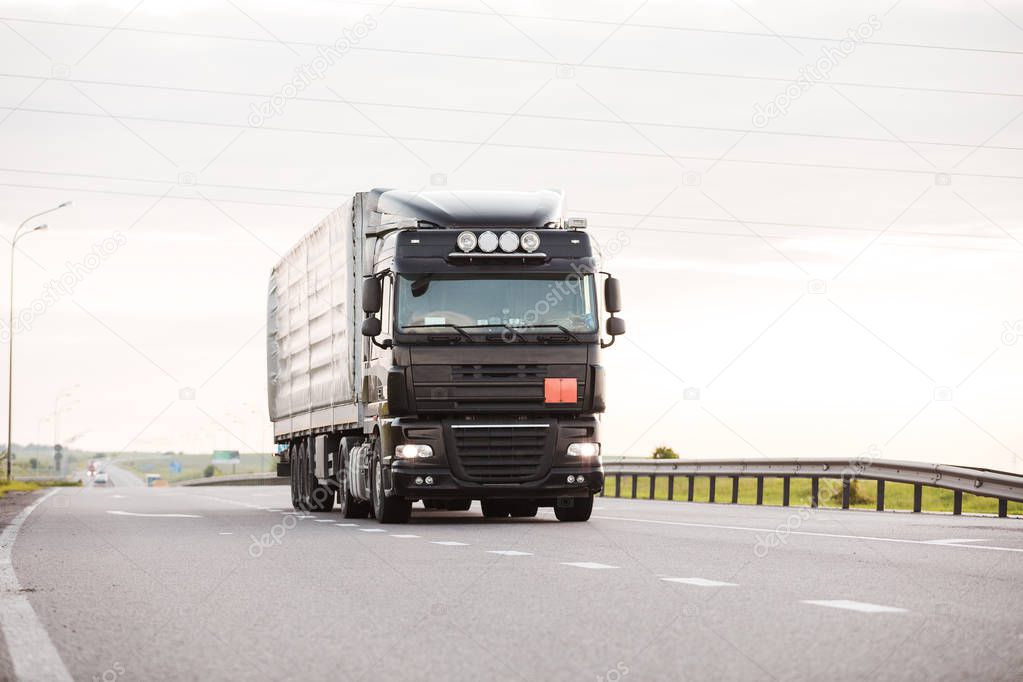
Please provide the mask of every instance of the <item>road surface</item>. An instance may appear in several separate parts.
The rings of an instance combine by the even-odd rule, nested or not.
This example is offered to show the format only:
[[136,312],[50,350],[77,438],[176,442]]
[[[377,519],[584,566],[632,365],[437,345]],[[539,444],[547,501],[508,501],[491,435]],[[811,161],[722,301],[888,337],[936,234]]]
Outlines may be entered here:
[[558,524],[548,512],[529,520],[483,520],[476,505],[467,513],[416,513],[408,526],[382,526],[371,520],[346,521],[337,514],[294,514],[285,487],[142,488],[114,487],[57,490],[26,519],[14,545],[12,568],[62,664],[74,679],[236,679],[607,680],[741,678],[764,679],[1018,679],[1023,666],[1023,520],[599,499],[589,524]]

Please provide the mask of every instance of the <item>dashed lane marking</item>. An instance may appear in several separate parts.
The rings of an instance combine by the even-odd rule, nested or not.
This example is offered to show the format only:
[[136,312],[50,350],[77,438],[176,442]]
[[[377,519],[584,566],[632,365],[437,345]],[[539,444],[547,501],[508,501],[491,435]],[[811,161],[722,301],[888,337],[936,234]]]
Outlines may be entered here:
[[419,535],[409,534],[390,534],[390,537],[399,538],[420,538],[420,536]]
[[562,565],[595,570],[610,569],[616,569],[620,567],[594,562],[562,562]]
[[341,527],[356,527],[360,524],[354,523],[335,523],[334,525]]
[[906,609],[888,606],[849,600],[803,600],[803,603],[820,606],[856,611],[864,613],[901,613],[906,612]]
[[375,528],[364,528],[360,529],[361,532],[378,533],[386,533],[387,531],[383,529]]
[[490,550],[487,552],[504,556],[532,556],[532,554],[527,552],[523,552],[515,550]]
[[434,544],[444,546],[468,546],[468,543],[466,543],[455,541],[431,541],[431,544]]
[[668,582],[678,583],[702,587],[714,587],[735,586],[738,584],[699,578],[663,577],[662,580]]
[[140,513],[117,510],[107,510],[107,514],[136,517],[159,518],[202,518],[202,516],[193,514],[167,513]]

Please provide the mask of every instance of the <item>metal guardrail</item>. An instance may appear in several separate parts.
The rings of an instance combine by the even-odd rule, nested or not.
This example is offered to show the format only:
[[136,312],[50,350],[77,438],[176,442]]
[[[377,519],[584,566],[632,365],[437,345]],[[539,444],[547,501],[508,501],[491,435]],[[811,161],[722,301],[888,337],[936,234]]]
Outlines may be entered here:
[[220,486],[231,485],[235,486],[248,485],[288,485],[290,481],[287,477],[279,478],[275,472],[266,473],[227,475],[181,481],[174,484],[181,486]]
[[657,477],[667,477],[669,500],[680,499],[675,497],[676,479],[680,477],[687,479],[686,501],[693,501],[695,477],[710,478],[709,502],[715,502],[716,477],[732,478],[731,503],[738,503],[740,478],[756,478],[756,504],[763,504],[764,478],[782,478],[782,506],[789,506],[791,479],[796,478],[811,480],[811,508],[820,506],[820,479],[841,481],[841,508],[849,509],[851,482],[858,480],[872,480],[877,482],[876,509],[883,512],[885,506],[885,482],[910,483],[914,490],[913,512],[921,512],[923,487],[933,487],[953,491],[953,514],[961,515],[963,492],[998,499],[998,516],[1007,517],[1007,501],[1023,502],[1023,475],[973,468],[902,461],[880,460],[793,459],[785,460],[710,460],[696,461],[641,459],[604,459],[604,474],[616,476],[612,487],[605,484],[604,496],[620,497],[622,477],[632,477],[631,497],[637,498],[637,481],[648,476],[650,484],[649,499],[654,499]]

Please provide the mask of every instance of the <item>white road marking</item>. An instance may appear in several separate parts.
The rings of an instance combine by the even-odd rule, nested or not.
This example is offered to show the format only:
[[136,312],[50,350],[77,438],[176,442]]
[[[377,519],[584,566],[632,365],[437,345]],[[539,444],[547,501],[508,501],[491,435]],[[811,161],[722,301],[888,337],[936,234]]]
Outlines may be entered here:
[[217,534],[222,535],[233,535],[233,532],[220,532]]
[[116,494],[111,496],[114,499],[123,499],[126,497],[123,495]]
[[108,514],[137,517],[160,518],[203,518],[199,515],[174,513],[140,513],[115,510],[107,510]]
[[[788,535],[821,537],[843,539],[851,539],[902,544],[930,545],[936,547],[957,547],[973,549],[1001,551],[1023,553],[1023,548],[964,544],[935,544],[930,541],[856,535],[793,530],[784,529],[784,533]],[[779,528],[767,528],[723,525],[636,518],[609,516],[591,516],[595,519],[687,527],[706,528],[772,534],[779,532]]]
[[803,600],[803,603],[815,605],[856,611],[866,613],[899,613],[906,612],[906,609],[849,600]]
[[380,533],[384,533],[387,532],[386,530],[377,528],[363,528],[359,530],[362,532]]
[[267,508],[266,511],[271,512],[279,512],[283,511],[281,509],[271,508]]
[[18,533],[25,520],[40,504],[60,490],[52,489],[30,505],[24,508],[0,534],[0,628],[7,646],[15,679],[29,680],[55,680],[59,682],[71,682],[72,678],[29,601],[20,591],[20,587],[11,562],[12,549]]
[[421,537],[419,535],[409,534],[390,534],[390,537],[401,538],[417,538]]
[[455,541],[431,541],[431,544],[435,544],[443,546],[468,546],[468,543],[459,542]]
[[334,522],[330,519],[319,519],[315,522],[322,523],[332,523]]
[[616,569],[620,567],[594,562],[562,562],[562,565],[596,570],[605,569]]
[[335,523],[334,525],[341,527],[356,527],[360,524],[354,523]]
[[702,587],[713,587],[736,586],[736,583],[724,582],[700,578],[691,578],[665,577],[661,580],[669,582],[679,583]]
[[961,539],[955,538],[953,539],[942,539],[925,541],[925,544],[941,545],[960,544],[980,542],[984,542],[987,540],[981,539]]
[[530,553],[513,550],[489,550],[488,553],[491,553],[506,556],[532,556],[532,554]]

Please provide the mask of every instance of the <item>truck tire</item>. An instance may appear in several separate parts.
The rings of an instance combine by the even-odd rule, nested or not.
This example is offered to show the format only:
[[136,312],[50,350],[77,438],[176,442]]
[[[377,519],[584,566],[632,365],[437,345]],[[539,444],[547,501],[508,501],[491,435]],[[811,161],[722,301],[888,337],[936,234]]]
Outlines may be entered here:
[[339,475],[340,480],[338,493],[339,499],[339,510],[343,518],[352,519],[363,519],[370,515],[370,508],[369,504],[352,496],[348,483],[347,468],[347,461],[343,460],[340,468]]
[[298,511],[301,507],[300,502],[300,494],[298,488],[298,472],[297,449],[292,446],[289,449],[290,470],[289,477],[292,505],[294,510]]
[[381,523],[407,523],[410,519],[412,502],[408,498],[392,496],[388,497],[384,494],[383,485],[383,466],[379,451],[379,444],[375,444],[372,462],[371,492],[373,512],[376,519]]
[[507,518],[511,513],[511,506],[509,502],[504,500],[483,499],[481,502],[482,513],[485,518]]
[[586,497],[560,498],[556,501],[554,508],[555,516],[559,521],[568,522],[583,522],[588,521],[592,513],[593,501],[593,495],[591,494]]
[[321,485],[316,480],[315,475],[312,475],[310,480],[311,488],[311,492],[309,502],[309,507],[310,511],[319,512],[328,512],[332,511],[334,506],[336,495],[335,489],[330,485]]
[[528,518],[535,517],[538,512],[538,505],[535,501],[523,500],[516,500],[510,504],[510,516],[514,518]]

